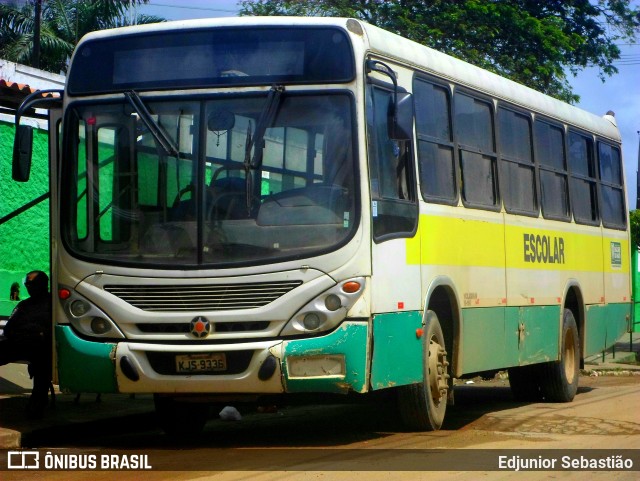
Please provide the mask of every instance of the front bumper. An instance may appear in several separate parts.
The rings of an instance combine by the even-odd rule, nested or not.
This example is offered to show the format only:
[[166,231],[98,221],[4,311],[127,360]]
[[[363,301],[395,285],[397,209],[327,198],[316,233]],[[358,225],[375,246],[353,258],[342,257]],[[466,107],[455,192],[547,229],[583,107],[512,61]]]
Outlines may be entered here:
[[[367,392],[368,323],[364,320],[360,321],[349,320],[344,322],[335,330],[323,336],[304,339],[257,341],[234,344],[208,344],[197,342],[186,344],[170,344],[135,342],[94,342],[79,338],[70,326],[60,325],[56,327],[60,389],[73,392],[168,393],[184,394],[195,393],[220,394],[269,394],[303,392],[327,392],[332,393]],[[174,371],[175,356],[196,353],[225,353],[230,367],[226,373],[179,374]]]

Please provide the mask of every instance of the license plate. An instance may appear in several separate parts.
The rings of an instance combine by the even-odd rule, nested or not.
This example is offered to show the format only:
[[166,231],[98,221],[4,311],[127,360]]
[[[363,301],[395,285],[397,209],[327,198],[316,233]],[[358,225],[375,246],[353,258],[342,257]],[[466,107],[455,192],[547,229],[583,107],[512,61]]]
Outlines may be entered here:
[[225,371],[227,369],[226,360],[226,355],[223,353],[207,353],[205,354],[181,355],[176,356],[176,372],[179,373],[206,372]]

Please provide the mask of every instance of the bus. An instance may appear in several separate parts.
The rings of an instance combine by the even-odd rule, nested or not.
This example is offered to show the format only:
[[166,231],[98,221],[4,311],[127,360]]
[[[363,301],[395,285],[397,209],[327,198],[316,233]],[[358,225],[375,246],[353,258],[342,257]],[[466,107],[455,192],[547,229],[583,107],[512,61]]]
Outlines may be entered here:
[[[53,98],[51,190],[55,344],[59,387],[70,392],[111,393],[151,393],[164,430],[184,435],[201,431],[212,404],[339,394],[356,396],[386,390],[397,400],[400,416],[411,430],[439,430],[453,396],[453,380],[506,369],[516,399],[568,402],[575,398],[582,360],[614,343],[629,327],[631,309],[629,232],[620,135],[613,115],[598,117],[499,76],[357,20],[342,18],[251,17],[174,22],[94,32],[81,39],[71,60],[65,90]],[[30,154],[28,127],[20,127],[16,136],[14,179],[27,178]]]

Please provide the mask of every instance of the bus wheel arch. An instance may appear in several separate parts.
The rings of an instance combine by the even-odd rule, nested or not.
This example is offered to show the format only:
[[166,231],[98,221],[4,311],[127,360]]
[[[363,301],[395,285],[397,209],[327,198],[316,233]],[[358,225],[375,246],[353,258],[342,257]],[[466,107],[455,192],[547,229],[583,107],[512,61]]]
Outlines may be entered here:
[[577,281],[570,281],[566,288],[560,316],[564,316],[564,309],[568,309],[572,312],[578,332],[579,338],[579,347],[580,351],[579,355],[580,363],[580,368],[584,368],[585,328],[584,330],[586,312],[585,311],[584,302],[581,289]]
[[453,376],[460,376],[462,364],[460,354],[462,351],[461,347],[462,331],[460,305],[453,283],[447,278],[438,278],[433,281],[427,293],[425,304],[425,322],[428,311],[433,311],[437,317],[443,332],[445,344],[450,364],[450,370]]
[[580,345],[577,324],[571,309],[564,308],[562,317],[560,355],[558,361],[545,363],[540,366],[540,389],[546,401],[551,402],[568,402],[572,401],[577,391],[580,372]]
[[460,323],[461,317],[453,283],[445,278],[431,284],[426,299],[423,320],[423,382],[399,387],[398,403],[402,420],[408,428],[415,430],[439,430],[443,422],[447,405],[452,397],[452,379],[456,364],[460,366],[456,358],[459,349]]
[[432,431],[440,429],[444,420],[450,387],[449,366],[443,332],[436,314],[432,311],[426,311],[425,316],[425,322],[422,337],[423,380],[419,383],[400,386],[398,393],[398,406],[402,420],[407,427],[413,430],[426,431]]

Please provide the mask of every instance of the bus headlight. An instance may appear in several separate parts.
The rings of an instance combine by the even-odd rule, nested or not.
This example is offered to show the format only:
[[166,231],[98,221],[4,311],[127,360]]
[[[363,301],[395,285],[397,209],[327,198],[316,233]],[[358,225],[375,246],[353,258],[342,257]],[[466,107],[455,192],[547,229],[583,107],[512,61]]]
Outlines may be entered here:
[[336,295],[334,294],[329,294],[325,299],[325,307],[330,311],[335,311],[342,307],[341,299]]
[[317,330],[321,323],[321,320],[318,314],[314,312],[306,314],[303,319],[303,325],[307,330],[312,331]]
[[105,313],[93,303],[79,294],[74,290],[65,286],[60,286],[59,293],[65,293],[58,296],[69,323],[81,334],[90,337],[117,338],[126,338],[106,313]]
[[81,317],[89,311],[90,307],[88,303],[82,300],[76,300],[71,303],[69,309],[72,315],[76,317]]
[[341,282],[318,296],[297,312],[280,333],[284,336],[298,335],[306,333],[318,333],[332,329],[344,320],[349,310],[361,296],[364,291],[365,278],[355,278]]
[[94,317],[91,321],[90,326],[91,330],[96,334],[100,335],[105,334],[111,330],[111,326],[108,321],[102,318],[98,317]]

